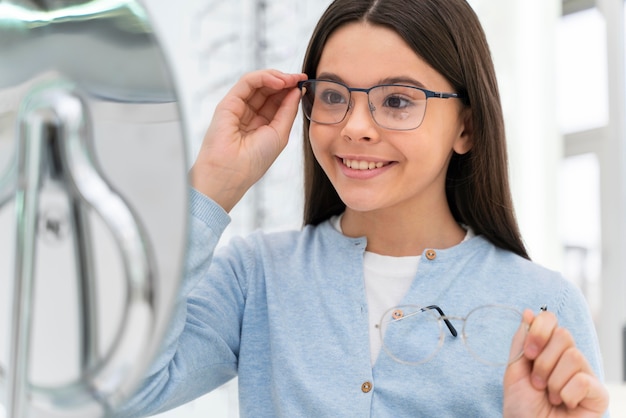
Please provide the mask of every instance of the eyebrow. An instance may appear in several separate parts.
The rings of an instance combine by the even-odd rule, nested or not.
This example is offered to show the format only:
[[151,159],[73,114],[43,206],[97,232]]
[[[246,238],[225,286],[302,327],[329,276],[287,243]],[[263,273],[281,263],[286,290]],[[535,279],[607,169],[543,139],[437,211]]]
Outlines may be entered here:
[[[406,84],[411,85],[422,88],[427,88],[424,84],[415,79],[411,77],[405,76],[396,76],[394,77],[390,77],[379,80],[375,85],[386,84]],[[340,82],[344,84],[347,84],[341,77],[333,73],[323,72],[318,75],[316,79],[320,79]]]

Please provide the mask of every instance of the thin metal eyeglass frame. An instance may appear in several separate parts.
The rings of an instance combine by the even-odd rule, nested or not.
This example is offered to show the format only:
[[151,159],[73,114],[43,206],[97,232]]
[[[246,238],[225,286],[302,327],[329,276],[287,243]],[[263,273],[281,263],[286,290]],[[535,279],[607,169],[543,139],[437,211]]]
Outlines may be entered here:
[[424,112],[418,125],[412,128],[391,128],[381,125],[376,119],[374,112],[376,109],[370,100],[369,94],[371,90],[382,87],[401,87],[415,89],[421,91],[425,94],[425,101],[431,98],[449,99],[451,98],[465,100],[465,96],[458,93],[438,92],[411,85],[399,84],[381,84],[366,88],[357,88],[351,87],[341,82],[333,80],[315,79],[311,79],[298,82],[298,87],[301,92],[301,99],[304,95],[304,88],[306,83],[315,83],[320,82],[333,83],[341,86],[347,89],[349,94],[349,99],[345,113],[339,122],[320,122],[313,119],[304,110],[303,112],[309,121],[323,125],[335,125],[343,122],[350,111],[353,107],[352,92],[361,92],[367,94],[368,98],[368,107],[373,121],[379,126],[384,129],[399,131],[408,131],[418,129],[423,122],[426,113],[427,103],[424,107]]
[[[472,309],[468,314],[463,317],[459,316],[451,316],[445,315],[442,309],[436,305],[430,305],[426,307],[422,307],[417,305],[401,305],[390,308],[383,314],[379,322],[378,327],[383,349],[395,361],[399,363],[414,366],[426,363],[432,359],[439,351],[443,345],[444,341],[443,334],[443,329],[440,324],[440,336],[437,348],[433,352],[430,356],[419,362],[412,362],[403,360],[395,356],[389,349],[385,343],[383,321],[393,312],[397,310],[402,310],[408,307],[415,308],[411,314],[395,319],[388,320],[387,322],[399,321],[410,317],[420,312],[436,310],[439,315],[438,320],[443,320],[452,336],[457,337],[458,333],[450,321],[451,320],[463,321],[463,326],[461,336],[464,345],[468,352],[477,360],[484,364],[494,367],[506,366],[518,360],[523,354],[523,349],[517,354],[505,363],[490,362],[481,357],[469,348],[467,341],[466,327],[467,319],[475,312],[481,309],[493,308],[500,309],[506,309],[519,315],[521,326],[523,315],[518,309],[505,305],[493,304],[479,306]],[[543,306],[540,310],[544,310]]]

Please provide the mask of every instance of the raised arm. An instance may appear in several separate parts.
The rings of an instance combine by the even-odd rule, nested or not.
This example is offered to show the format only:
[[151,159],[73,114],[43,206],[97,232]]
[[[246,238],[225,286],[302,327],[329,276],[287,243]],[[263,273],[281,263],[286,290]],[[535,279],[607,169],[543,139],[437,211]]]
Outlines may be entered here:
[[274,70],[263,70],[244,75],[233,87],[218,105],[199,152],[191,171],[191,180],[194,188],[212,199],[229,212],[251,186],[261,178],[287,144],[290,131],[298,109],[299,98],[298,81],[306,79],[305,74],[287,74]]

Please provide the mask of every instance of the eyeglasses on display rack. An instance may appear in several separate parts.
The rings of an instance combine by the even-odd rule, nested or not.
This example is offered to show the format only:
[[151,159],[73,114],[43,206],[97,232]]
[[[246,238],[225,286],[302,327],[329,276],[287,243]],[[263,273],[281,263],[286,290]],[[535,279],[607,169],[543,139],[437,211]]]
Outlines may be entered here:
[[463,99],[462,95],[455,93],[436,92],[410,85],[392,84],[381,84],[366,89],[349,87],[341,82],[326,80],[317,80],[313,79],[299,82],[298,86],[302,93],[302,105],[305,116],[312,122],[328,125],[337,124],[343,121],[353,105],[351,96],[353,92],[361,92],[367,94],[370,112],[374,121],[382,128],[401,131],[417,129],[422,123],[426,110],[427,100],[431,98],[450,99],[448,98]]
[[[397,362],[409,365],[419,365],[432,360],[444,344],[446,332],[443,326],[444,323],[450,335],[455,339],[459,334],[451,322],[458,321],[463,322],[460,334],[465,346],[474,358],[487,365],[496,367],[508,365],[521,357],[523,350],[523,341],[528,330],[522,324],[522,313],[515,308],[503,305],[485,305],[474,308],[465,317],[445,315],[441,308],[435,304],[425,307],[414,305],[403,305],[391,308],[384,313],[378,326],[384,351]],[[522,329],[515,342],[513,340],[520,328]]]

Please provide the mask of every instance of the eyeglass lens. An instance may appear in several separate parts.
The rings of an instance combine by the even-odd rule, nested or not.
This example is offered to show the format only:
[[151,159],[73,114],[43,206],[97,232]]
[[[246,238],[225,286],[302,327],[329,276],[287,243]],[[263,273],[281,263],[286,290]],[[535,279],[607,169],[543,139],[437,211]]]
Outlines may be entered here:
[[[399,85],[380,85],[372,88],[367,92],[371,114],[376,123],[383,128],[398,130],[410,130],[419,127],[424,117],[427,99],[423,91],[415,87]],[[336,124],[344,120],[352,105],[351,91],[344,85],[333,81],[311,80],[302,83],[303,99],[303,109],[306,117],[311,121],[322,124]]]
[[[434,309],[424,308],[417,306],[400,306],[390,310],[382,317],[380,330],[384,349],[392,358],[401,363],[415,365],[424,363],[432,359],[443,344],[447,331],[442,325],[443,319]],[[521,325],[521,313],[515,309],[504,306],[491,306],[475,308],[464,320],[462,337],[469,352],[478,360],[488,365],[495,366],[501,366],[509,364],[512,340]],[[461,343],[460,339],[447,339],[446,344]],[[511,359],[517,359],[521,353],[521,343],[514,348],[520,352]],[[462,318],[448,317],[457,320]]]
[[[513,340],[514,336],[519,329],[522,321],[522,316],[517,310],[501,306],[489,306],[479,308],[472,311],[467,317],[464,324],[463,335],[468,350],[478,359],[485,363],[497,366],[508,364]],[[517,359],[522,350],[522,346],[520,345],[513,348],[519,351],[512,359]]]

